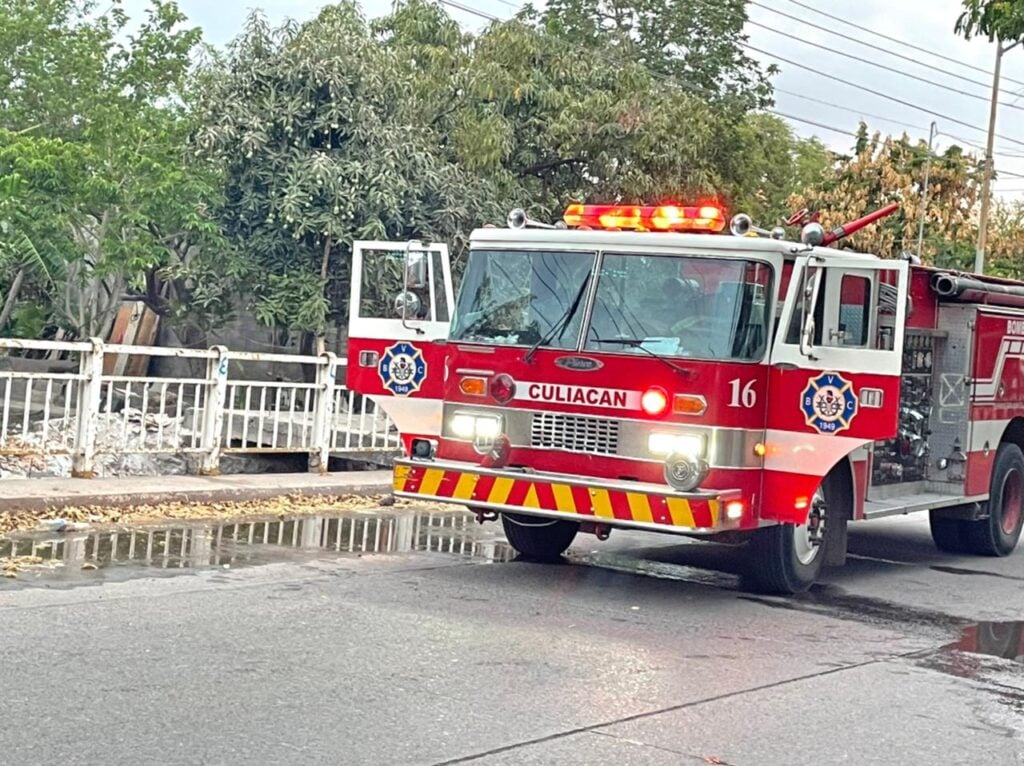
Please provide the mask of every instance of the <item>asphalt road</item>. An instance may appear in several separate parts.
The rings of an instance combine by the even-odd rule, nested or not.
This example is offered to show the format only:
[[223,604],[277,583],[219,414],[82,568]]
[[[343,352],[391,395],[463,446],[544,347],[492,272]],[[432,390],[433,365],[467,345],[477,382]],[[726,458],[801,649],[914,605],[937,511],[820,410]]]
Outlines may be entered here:
[[[639,534],[616,533],[605,543],[581,537],[566,564],[544,566],[513,561],[495,524],[479,529],[459,515],[416,518],[394,511],[284,526],[188,527],[115,538],[85,534],[50,547],[65,566],[0,584],[0,764],[19,764],[729,764],[737,766],[824,764],[1024,764],[1024,657],[1020,620],[1024,619],[1024,550],[1002,561],[938,554],[920,517],[874,522],[852,529],[851,562],[802,598],[751,597],[737,588],[740,551]],[[45,548],[45,538],[23,540]]]

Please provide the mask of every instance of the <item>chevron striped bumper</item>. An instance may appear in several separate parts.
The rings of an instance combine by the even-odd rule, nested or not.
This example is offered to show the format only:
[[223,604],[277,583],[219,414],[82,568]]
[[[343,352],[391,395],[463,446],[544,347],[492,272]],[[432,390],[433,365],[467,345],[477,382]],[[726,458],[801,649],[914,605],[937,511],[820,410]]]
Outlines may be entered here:
[[618,527],[642,528],[666,532],[707,534],[737,528],[740,520],[729,520],[723,512],[729,502],[741,499],[739,491],[718,491],[711,493],[679,493],[664,485],[634,482],[610,482],[569,475],[491,470],[465,463],[447,462],[429,462],[401,459],[394,462],[394,494],[401,498],[459,503],[478,509],[519,512],[526,514],[584,521]]

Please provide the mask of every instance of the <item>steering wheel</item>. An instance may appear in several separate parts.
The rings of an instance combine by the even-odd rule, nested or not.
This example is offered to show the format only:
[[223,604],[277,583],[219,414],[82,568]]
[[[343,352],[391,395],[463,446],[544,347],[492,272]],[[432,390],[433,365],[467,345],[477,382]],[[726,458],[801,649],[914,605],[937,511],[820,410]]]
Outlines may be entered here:
[[715,318],[705,314],[701,314],[683,318],[672,325],[672,332],[678,335],[684,332],[699,334],[713,332]]

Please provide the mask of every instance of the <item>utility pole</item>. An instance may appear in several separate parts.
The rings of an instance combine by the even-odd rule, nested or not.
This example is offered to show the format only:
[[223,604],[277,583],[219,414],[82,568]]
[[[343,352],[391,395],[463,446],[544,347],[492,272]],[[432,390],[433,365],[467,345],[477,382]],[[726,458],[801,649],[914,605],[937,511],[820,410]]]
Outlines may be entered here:
[[974,272],[980,274],[984,272],[988,222],[991,200],[991,185],[994,168],[994,145],[996,122],[998,108],[999,86],[1003,54],[1011,50],[1020,43],[1014,43],[1005,47],[1000,39],[996,38],[997,51],[993,77],[993,83],[986,151],[981,204],[979,220],[979,229]]
[[919,262],[921,260],[924,232],[929,196],[929,185],[931,168],[934,161],[933,148],[934,139],[938,131],[937,123],[933,121],[930,127],[928,146],[928,156],[923,187],[917,246],[917,257]]

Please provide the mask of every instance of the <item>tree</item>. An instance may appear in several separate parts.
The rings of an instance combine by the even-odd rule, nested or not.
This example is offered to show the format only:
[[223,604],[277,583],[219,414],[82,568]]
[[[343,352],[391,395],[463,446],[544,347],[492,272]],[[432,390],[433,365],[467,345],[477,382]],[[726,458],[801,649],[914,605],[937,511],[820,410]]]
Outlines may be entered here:
[[[227,178],[224,225],[253,261],[262,281],[254,286],[256,316],[266,323],[302,331],[322,332],[328,317],[343,315],[350,243],[359,239],[465,239],[482,210],[492,210],[497,197],[495,184],[448,160],[447,135],[438,127],[450,124],[441,92],[457,84],[447,76],[434,89],[410,78],[417,66],[405,46],[401,14],[375,34],[351,1],[325,8],[318,18],[302,26],[288,24],[274,31],[255,13],[225,59],[205,69],[199,107],[204,125],[195,138],[198,149],[225,165]],[[454,35],[451,23],[425,4],[415,7],[431,30],[425,35]],[[444,48],[423,40],[424,63],[443,66]],[[328,280],[339,287],[330,304],[324,295]]]
[[762,71],[757,62],[745,54],[740,44],[746,40],[743,29],[747,19],[746,0],[724,0],[714,3],[698,0],[551,0],[539,17],[543,28],[554,36],[584,47],[600,50],[618,62],[629,61],[643,65],[657,77],[670,77],[702,99],[729,99],[743,108],[768,105],[772,93],[768,76],[774,70]]
[[0,0],[0,50],[4,65],[0,80],[0,125],[9,129],[0,135],[1,173],[17,174],[27,208],[22,221],[32,221],[39,234],[33,242],[47,241],[60,258],[59,286],[52,296],[52,322],[79,336],[102,334],[125,296],[141,297],[166,317],[183,319],[187,302],[190,316],[215,320],[227,310],[226,289],[235,270],[230,259],[218,266],[219,279],[197,287],[194,276],[203,273],[202,262],[229,253],[209,212],[216,201],[215,169],[187,156],[189,68],[200,39],[199,30],[182,27],[185,19],[173,2],[153,0],[142,23],[130,34],[128,19],[117,0],[101,15],[95,3],[72,0]]
[[956,32],[969,39],[976,35],[984,35],[991,41],[1007,42],[1011,43],[1024,40],[1024,0],[963,0],[963,10],[957,20],[955,27]]
[[[879,255],[895,257],[904,251],[916,251],[923,194],[923,180],[930,155],[924,141],[912,142],[907,136],[883,138],[879,133],[869,134],[866,125],[861,124],[854,153],[850,156],[838,157],[821,181],[790,200],[793,210],[805,207],[821,212],[822,224],[829,228],[859,217],[892,202],[899,202],[901,207],[897,213],[852,236],[847,246]],[[979,160],[953,145],[944,154],[932,157],[922,258],[927,262],[949,267],[963,267],[962,257],[972,257],[972,252],[964,244],[973,242],[976,231],[975,214],[983,171]]]

